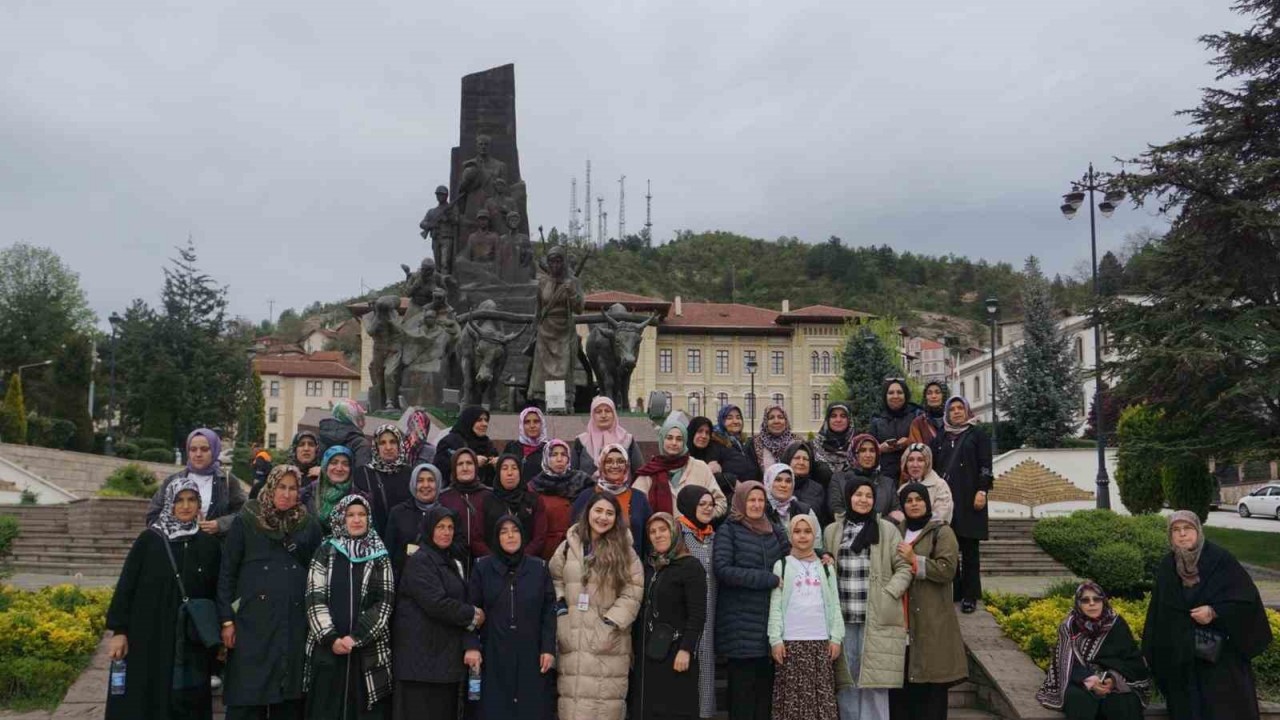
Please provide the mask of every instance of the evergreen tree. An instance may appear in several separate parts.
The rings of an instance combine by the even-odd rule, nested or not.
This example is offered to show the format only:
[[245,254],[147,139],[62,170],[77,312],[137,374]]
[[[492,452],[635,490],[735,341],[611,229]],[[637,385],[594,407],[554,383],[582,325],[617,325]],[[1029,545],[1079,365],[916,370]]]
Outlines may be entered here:
[[240,443],[264,443],[264,437],[266,421],[266,410],[262,379],[255,369],[246,384],[247,389],[243,401],[243,410],[240,427],[237,436]]
[[[1105,432],[1107,446],[1115,446],[1117,442],[1116,430],[1122,410],[1119,400],[1109,386],[1104,381],[1102,392],[1102,416]],[[1091,400],[1083,436],[1087,439],[1097,439],[1096,420],[1098,409],[1098,400],[1096,397]]]
[[17,444],[27,444],[27,417],[20,375],[15,372],[11,377],[0,410],[0,441]]
[[863,430],[869,427],[871,419],[881,408],[884,379],[901,374],[891,352],[877,335],[869,331],[851,333],[846,343],[843,353],[844,372],[843,379],[848,392],[847,397],[851,407],[853,427]]
[[69,444],[70,449],[86,452],[92,451],[94,431],[88,409],[88,392],[93,373],[93,359],[92,340],[84,334],[76,334],[69,337],[61,353],[56,356],[50,373],[52,380],[48,390],[50,396],[49,413],[53,418],[60,418],[75,424],[75,433]]
[[1058,326],[1054,316],[1050,287],[1040,270],[1038,260],[1033,256],[1026,261],[1022,294],[1024,314],[1024,339],[1010,351],[1003,368],[1003,377],[999,378],[1005,409],[1009,418],[1032,447],[1047,448],[1059,447],[1074,428],[1073,411],[1079,391],[1078,369],[1067,337]]
[[1280,105],[1280,0],[1241,0],[1233,6],[1253,23],[1241,32],[1225,31],[1200,38],[1215,55],[1218,79],[1234,86],[1205,88],[1199,106],[1183,112],[1195,127],[1188,135],[1152,147],[1131,162],[1131,173],[1115,178],[1140,205],[1151,201],[1173,221],[1162,242],[1149,248],[1148,300],[1142,304],[1114,303],[1105,320],[1120,359],[1110,368],[1121,376],[1118,389],[1126,398],[1146,401],[1172,420],[1183,419],[1204,431],[1190,438],[1184,450],[1222,457],[1248,453],[1270,458],[1280,451],[1280,271],[1280,191],[1276,168],[1280,160],[1280,130],[1275,108]]
[[1115,296],[1122,292],[1124,281],[1124,268],[1119,259],[1113,252],[1107,251],[1098,263],[1098,284],[1099,294],[1105,297]]

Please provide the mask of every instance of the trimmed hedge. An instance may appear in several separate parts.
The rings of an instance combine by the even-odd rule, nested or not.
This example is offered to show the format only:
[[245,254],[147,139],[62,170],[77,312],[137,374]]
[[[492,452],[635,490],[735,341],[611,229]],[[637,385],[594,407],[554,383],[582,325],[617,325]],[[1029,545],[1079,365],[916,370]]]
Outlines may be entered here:
[[1182,455],[1167,459],[1161,469],[1162,484],[1165,497],[1172,508],[1189,510],[1196,513],[1202,522],[1207,520],[1211,504],[1214,498],[1216,482],[1205,461],[1193,455]]
[[1114,595],[1135,597],[1152,588],[1155,566],[1168,552],[1166,521],[1158,515],[1122,516],[1108,510],[1082,510],[1066,516],[1042,519],[1034,526],[1033,535],[1038,545],[1078,576],[1094,580]]
[[138,459],[143,461],[172,464],[174,459],[174,454],[172,450],[161,448],[151,448],[140,451]]
[[104,630],[106,610],[112,596],[109,589],[84,590],[70,585],[61,585],[32,592],[16,590],[7,586],[0,588],[0,707],[16,709],[55,708],[87,664]]
[[1164,505],[1164,492],[1160,468],[1160,456],[1144,446],[1159,432],[1161,414],[1145,405],[1136,405],[1123,410],[1117,428],[1118,443],[1116,481],[1122,502],[1129,511],[1136,514],[1157,513]]
[[172,443],[164,439],[160,438],[140,437],[133,440],[132,443],[138,447],[140,451],[144,451],[156,449],[162,449],[167,451],[170,461],[173,456]]

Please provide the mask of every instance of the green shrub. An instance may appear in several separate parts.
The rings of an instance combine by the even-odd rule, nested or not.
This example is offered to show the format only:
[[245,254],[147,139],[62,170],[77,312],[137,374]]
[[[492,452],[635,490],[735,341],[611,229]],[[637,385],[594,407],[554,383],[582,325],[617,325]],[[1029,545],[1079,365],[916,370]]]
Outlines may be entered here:
[[1107,510],[1082,510],[1066,516],[1043,519],[1034,526],[1033,535],[1038,545],[1078,576],[1095,580],[1113,595],[1135,596],[1151,588],[1156,564],[1168,551],[1165,521],[1161,516],[1123,516]]
[[115,445],[115,456],[129,460],[138,459],[140,451],[137,445],[129,442],[121,442]]
[[18,444],[25,444],[27,436],[27,416],[20,376],[16,373],[11,376],[3,400],[0,404],[0,441]]
[[38,708],[55,709],[70,686],[80,674],[84,663],[72,663],[55,660],[19,656],[4,658],[4,662],[0,664],[0,704],[19,710]]
[[110,474],[103,484],[102,489],[99,494],[108,497],[128,497],[151,498],[159,486],[153,473],[146,468],[135,463],[129,463],[118,468]]
[[1161,472],[1164,494],[1170,507],[1176,510],[1191,510],[1199,516],[1202,522],[1207,519],[1211,503],[1214,498],[1216,482],[1204,461],[1193,455],[1181,455],[1166,459]]
[[1056,581],[1047,587],[1044,592],[1044,597],[1048,598],[1053,597],[1062,597],[1073,598],[1078,587],[1077,581],[1069,579],[1065,579]]
[[1164,503],[1164,493],[1160,468],[1160,456],[1144,445],[1158,434],[1161,414],[1145,405],[1136,405],[1123,410],[1117,428],[1118,442],[1116,480],[1122,503],[1131,513],[1142,514],[1159,512]]
[[87,664],[104,628],[106,609],[110,601],[111,591],[106,589],[84,590],[68,584],[32,592],[15,590],[11,587],[0,587],[0,706],[22,710],[39,708],[52,709],[58,705],[68,689]]
[[10,554],[13,541],[19,533],[19,523],[16,517],[8,515],[0,515],[0,560],[7,558]]
[[173,451],[165,448],[152,448],[142,450],[139,454],[138,459],[143,461],[172,464],[174,457]]
[[28,488],[24,488],[20,494],[20,504],[25,505],[34,505],[38,503],[39,493]]
[[145,451],[155,449],[165,449],[169,454],[169,459],[172,460],[172,451],[171,442],[161,438],[141,437],[134,440],[133,443],[138,447],[140,451]]

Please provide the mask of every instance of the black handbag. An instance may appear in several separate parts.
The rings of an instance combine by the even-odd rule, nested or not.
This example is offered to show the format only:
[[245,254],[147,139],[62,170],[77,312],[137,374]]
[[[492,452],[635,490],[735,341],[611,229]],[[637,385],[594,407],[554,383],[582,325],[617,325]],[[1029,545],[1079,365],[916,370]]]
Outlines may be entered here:
[[1221,655],[1226,639],[1225,635],[1215,630],[1205,627],[1195,627],[1194,632],[1194,654],[1197,659],[1212,664],[1217,663]]
[[680,633],[672,626],[666,623],[658,622],[655,617],[647,624],[645,646],[644,650],[646,658],[656,661],[661,661],[667,659],[673,646],[680,639]]
[[209,649],[213,649],[222,645],[220,625],[216,605],[212,599],[202,598],[191,599],[188,595],[178,569],[167,537],[157,530],[175,576],[182,599],[178,612],[178,623],[185,627],[188,640]]

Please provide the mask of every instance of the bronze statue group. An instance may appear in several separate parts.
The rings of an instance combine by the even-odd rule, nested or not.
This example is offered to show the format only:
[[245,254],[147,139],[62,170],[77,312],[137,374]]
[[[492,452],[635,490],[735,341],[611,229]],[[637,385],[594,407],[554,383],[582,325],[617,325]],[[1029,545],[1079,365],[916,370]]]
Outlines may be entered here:
[[[552,438],[539,408],[521,411],[519,437],[499,450],[488,436],[489,412],[470,406],[436,446],[428,442],[426,415],[412,415],[406,429],[387,423],[365,437],[360,405],[342,402],[316,432],[298,433],[286,464],[275,465],[246,495],[219,460],[219,436],[202,428],[189,436],[187,467],[163,482],[148,523],[128,554],[107,618],[111,658],[123,664],[123,686],[108,697],[107,719],[211,718],[213,676],[220,675],[227,718],[570,720],[728,717],[734,720],[915,720],[947,717],[949,689],[969,675],[959,617],[975,611],[981,592],[979,544],[987,535],[987,493],[992,487],[990,444],[964,400],[931,383],[919,407],[902,381],[889,381],[876,420],[864,432],[853,428],[847,404],[832,404],[813,442],[793,434],[784,408],[770,406],[754,436],[735,405],[685,423],[670,420],[657,431],[658,453],[645,459],[608,398],[596,397],[582,433],[571,439]],[[1204,540],[1198,517],[1181,511],[1170,518],[1170,551],[1159,567],[1141,648],[1098,584],[1080,584],[1038,701],[1073,718],[1139,718],[1154,679],[1173,718],[1249,718],[1258,712],[1250,660],[1270,643],[1270,630],[1253,582],[1226,550]],[[717,697],[717,668],[727,677],[727,694]]]

